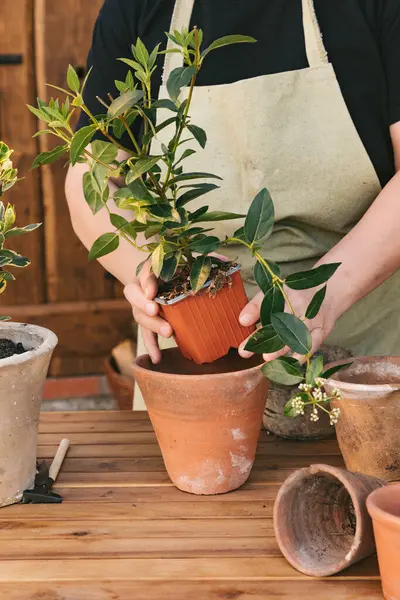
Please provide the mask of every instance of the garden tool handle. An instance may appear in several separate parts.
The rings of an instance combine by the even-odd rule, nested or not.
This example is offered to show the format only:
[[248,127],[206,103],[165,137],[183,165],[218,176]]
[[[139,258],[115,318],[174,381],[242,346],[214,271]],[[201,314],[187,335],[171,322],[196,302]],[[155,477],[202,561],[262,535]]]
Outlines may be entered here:
[[68,439],[63,439],[60,444],[56,454],[52,463],[49,470],[49,476],[51,480],[55,481],[58,475],[65,457],[69,448],[70,443]]

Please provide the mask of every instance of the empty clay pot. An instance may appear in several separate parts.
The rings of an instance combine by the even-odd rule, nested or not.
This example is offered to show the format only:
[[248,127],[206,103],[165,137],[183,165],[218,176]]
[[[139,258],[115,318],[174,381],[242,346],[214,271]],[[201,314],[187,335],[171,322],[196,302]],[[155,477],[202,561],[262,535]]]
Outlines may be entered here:
[[391,485],[384,488],[374,491],[369,497],[367,501],[367,508],[373,520],[373,525],[378,555],[379,566],[382,579],[383,594],[387,600],[400,600],[400,577],[399,573],[400,561],[400,485]]
[[231,281],[216,293],[215,297],[211,297],[208,292],[209,283],[196,295],[188,293],[167,301],[156,297],[156,301],[161,305],[161,313],[170,324],[173,330],[176,343],[185,357],[192,360],[198,364],[211,363],[226,355],[231,348],[237,348],[250,335],[255,331],[255,327],[242,327],[239,322],[239,315],[248,302],[238,266],[229,273]]
[[236,489],[245,483],[250,473],[254,460],[268,387],[268,382],[262,374],[260,356],[247,360],[241,359],[236,351],[232,351],[225,357],[211,364],[200,366],[182,356],[178,349],[170,349],[162,352],[162,362],[158,365],[153,365],[148,355],[139,356],[134,365],[134,375],[143,395],[163,456],[168,473],[174,484],[181,490],[199,495],[221,494]]
[[57,337],[51,331],[37,326],[14,323],[0,325],[0,338],[9,339],[16,343],[21,342],[27,352],[6,358],[0,359],[0,508],[20,501],[24,490],[33,487],[36,471],[36,458],[37,434],[43,389],[52,353],[57,343]]
[[343,399],[332,403],[332,406],[340,408],[341,412],[336,428],[337,439],[347,468],[350,470],[377,477],[386,481],[400,481],[400,446],[398,442],[398,434],[400,427],[400,357],[363,357],[355,360],[350,368],[338,372],[325,386],[328,393],[337,387],[342,393]]
[[366,499],[372,491],[386,484],[380,480],[326,465],[313,465],[308,468],[298,470],[285,481],[277,495],[274,508],[274,526],[276,538],[281,551],[290,564],[298,570],[308,575],[320,577],[334,575],[352,564],[374,553],[375,547],[371,520],[366,509]]

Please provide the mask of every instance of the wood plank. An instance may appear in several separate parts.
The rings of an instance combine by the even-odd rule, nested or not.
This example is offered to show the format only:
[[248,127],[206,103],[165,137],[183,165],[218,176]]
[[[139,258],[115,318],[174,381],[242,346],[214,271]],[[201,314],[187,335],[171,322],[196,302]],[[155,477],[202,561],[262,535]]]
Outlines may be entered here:
[[150,422],[146,420],[130,421],[119,421],[115,422],[111,419],[108,421],[91,423],[89,420],[85,422],[70,423],[66,424],[57,422],[41,422],[39,425],[39,434],[44,433],[58,433],[62,434],[85,433],[129,432],[133,433],[138,432],[153,432],[153,428]]
[[183,600],[189,598],[197,600],[356,600],[363,598],[370,600],[383,600],[380,581],[360,581],[349,578],[343,579],[332,578],[328,580],[310,579],[284,582],[280,580],[260,581],[237,580],[233,582],[185,581],[171,581],[135,582],[133,587],[132,582],[110,582],[106,580],[95,580],[88,583],[83,581],[65,582],[59,581],[40,583],[30,583],[0,584],[0,597],[9,600],[133,600]]
[[[122,432],[120,433],[69,433],[68,436],[72,445],[82,445],[89,446],[99,444],[107,445],[122,444],[156,444],[157,442],[155,434],[151,432],[147,433],[138,433]],[[65,436],[67,432],[63,432],[50,434],[40,434],[38,439],[39,445],[44,446],[50,445],[52,446],[60,444],[61,437]]]
[[[72,560],[68,559],[42,560],[11,560],[0,562],[0,582],[18,582],[84,581],[91,581],[105,577],[110,581],[147,581],[164,579],[175,580],[241,580],[245,579],[254,580],[307,580],[308,578],[291,567],[284,558],[230,558],[224,558],[134,559],[84,559]],[[346,575],[338,576],[336,580],[348,578],[366,580],[379,579],[378,565],[375,556],[351,567]]]
[[[98,410],[100,411],[68,411],[62,412],[54,411],[42,412],[40,416],[40,423],[55,422],[59,423],[63,428],[67,427],[69,422],[73,423],[88,422],[92,423],[99,422],[108,422],[111,420],[116,423],[120,421],[136,421],[140,420],[149,421],[149,417],[146,411]],[[115,304],[113,300],[111,304]]]

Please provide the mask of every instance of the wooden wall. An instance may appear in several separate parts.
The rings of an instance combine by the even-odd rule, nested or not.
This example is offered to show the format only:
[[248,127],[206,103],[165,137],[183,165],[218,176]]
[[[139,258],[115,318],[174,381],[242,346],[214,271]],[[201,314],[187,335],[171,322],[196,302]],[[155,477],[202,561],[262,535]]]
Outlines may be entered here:
[[46,100],[52,92],[45,82],[65,86],[65,74],[69,62],[83,72],[95,20],[103,0],[65,0],[58,2],[51,0],[0,0],[0,54],[22,54],[22,64],[0,65],[0,137],[15,150],[14,157],[24,181],[18,183],[10,195],[10,200],[16,204],[19,223],[42,221],[44,226],[39,230],[16,240],[15,247],[33,261],[31,267],[17,272],[17,279],[0,299],[1,314],[10,314],[14,320],[25,321],[49,327],[59,336],[59,346],[52,363],[51,374],[55,376],[101,372],[103,359],[114,345],[132,332],[131,310],[123,298],[120,285],[107,275],[98,264],[88,263],[86,250],[73,233],[64,194],[65,169],[61,163],[30,172],[30,168],[35,154],[49,148],[47,137],[31,138],[39,126],[26,107],[27,103],[34,104],[36,96]]

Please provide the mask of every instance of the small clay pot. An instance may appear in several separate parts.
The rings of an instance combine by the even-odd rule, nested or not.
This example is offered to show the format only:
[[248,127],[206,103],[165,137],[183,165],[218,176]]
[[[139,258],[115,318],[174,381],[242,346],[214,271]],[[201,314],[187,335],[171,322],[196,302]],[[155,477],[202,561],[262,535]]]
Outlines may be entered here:
[[268,390],[268,383],[261,371],[262,358],[258,356],[248,360],[241,359],[236,351],[232,351],[225,357],[211,364],[200,366],[182,356],[178,349],[170,349],[162,352],[162,363],[154,366],[147,354],[137,358],[133,367],[134,375],[143,395],[163,456],[168,473],[175,486],[184,491],[199,495],[221,494],[235,489],[246,483],[253,464],[260,431],[263,411]]
[[[321,410],[319,421],[310,421],[311,411],[306,410],[306,414],[291,418],[284,416],[284,408],[288,401],[295,395],[298,390],[298,386],[287,387],[271,383],[263,418],[263,422],[265,429],[277,436],[286,439],[305,441],[309,440],[326,439],[335,436],[335,429],[330,424],[329,415]],[[323,345],[318,353],[323,355],[325,363],[329,363],[353,356],[350,351],[336,347]]]
[[363,357],[355,360],[350,368],[338,372],[325,386],[328,393],[337,388],[342,392],[343,400],[332,402],[332,406],[340,408],[341,413],[336,428],[337,438],[346,466],[350,470],[373,476],[389,482],[400,480],[400,445],[397,440],[400,427],[400,357]]
[[112,356],[104,361],[104,369],[109,386],[120,410],[127,410],[131,411],[133,408],[134,386],[134,380],[127,377],[118,372]]
[[400,600],[400,579],[399,575],[400,559],[400,485],[391,485],[384,488],[374,491],[369,497],[367,501],[367,508],[373,520],[373,525],[378,555],[379,566],[382,579],[382,584],[384,596],[387,600]]
[[174,337],[181,352],[185,357],[199,364],[211,363],[226,355],[231,348],[237,348],[250,335],[255,331],[255,327],[242,327],[239,322],[239,316],[248,301],[238,266],[229,271],[230,281],[212,297],[208,292],[209,283],[196,295],[190,293],[184,294],[172,300],[155,299],[161,306],[161,313],[170,324],[174,332]]
[[274,509],[274,526],[277,542],[284,556],[293,567],[305,574],[320,577],[336,574],[356,562],[374,553],[375,548],[372,524],[366,508],[366,499],[372,491],[386,484],[380,480],[326,465],[313,465],[308,468],[301,469],[292,474],[283,484],[276,499]]

